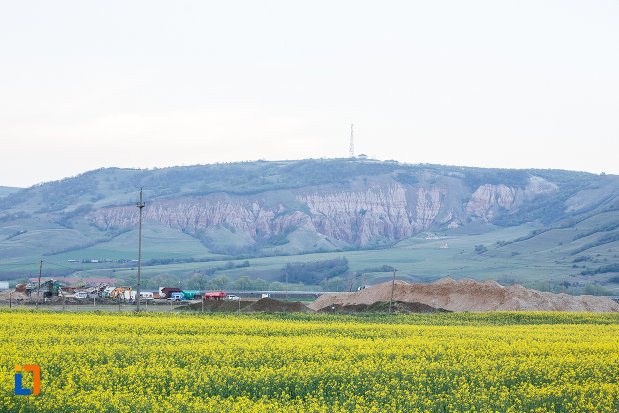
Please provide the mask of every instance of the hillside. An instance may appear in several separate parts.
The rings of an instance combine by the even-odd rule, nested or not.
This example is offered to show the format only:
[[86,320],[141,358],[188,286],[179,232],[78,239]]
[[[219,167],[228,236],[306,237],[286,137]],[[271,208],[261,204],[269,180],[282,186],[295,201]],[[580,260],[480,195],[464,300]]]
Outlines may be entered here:
[[0,198],[7,196],[18,191],[22,189],[23,188],[14,187],[0,186]]
[[[6,266],[38,260],[42,256],[58,263],[74,260],[96,259],[120,262],[135,259],[138,189],[143,188],[147,206],[144,210],[145,259],[161,263],[223,261],[252,258],[265,260],[311,253],[353,257],[355,251],[377,251],[383,264],[401,262],[399,269],[408,267],[399,253],[395,262],[389,254],[423,246],[432,238],[463,245],[461,257],[453,257],[451,263],[439,262],[423,270],[428,279],[469,267],[479,272],[471,277],[495,278],[512,276],[489,271],[501,260],[510,260],[520,266],[534,266],[544,260],[550,275],[540,275],[542,281],[569,267],[572,275],[586,275],[605,284],[616,274],[619,212],[619,177],[558,170],[510,170],[431,165],[413,165],[357,159],[324,159],[316,160],[235,163],[142,170],[111,168],[95,170],[78,176],[23,189],[0,198],[0,259]],[[5,279],[19,275],[6,269]],[[359,262],[351,259],[352,270]],[[277,266],[290,260],[282,258]],[[440,252],[448,256],[453,250]],[[200,270],[195,266],[186,271]]]

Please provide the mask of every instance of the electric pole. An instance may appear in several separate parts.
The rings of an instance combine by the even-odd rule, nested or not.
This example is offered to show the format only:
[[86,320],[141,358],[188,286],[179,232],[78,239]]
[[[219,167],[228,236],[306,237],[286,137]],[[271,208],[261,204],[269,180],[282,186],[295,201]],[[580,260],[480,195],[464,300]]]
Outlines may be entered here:
[[36,302],[36,308],[38,311],[39,307],[39,301],[40,291],[41,279],[42,265],[43,261],[41,260],[40,260],[40,265],[38,279],[37,297]]
[[288,272],[286,271],[285,275],[286,273],[286,299],[288,299]]
[[140,201],[137,207],[139,210],[139,239],[138,262],[137,285],[136,300],[137,298],[137,310],[139,313],[140,309],[141,287],[140,281],[141,261],[141,237],[142,215],[142,210],[146,204],[143,203],[142,192],[142,187],[140,190]]
[[389,305],[389,313],[391,313],[393,298],[394,293],[395,277],[396,273],[396,269],[394,269],[392,283],[391,295]]
[[564,275],[563,273],[562,275],[562,293],[566,292],[565,291]]

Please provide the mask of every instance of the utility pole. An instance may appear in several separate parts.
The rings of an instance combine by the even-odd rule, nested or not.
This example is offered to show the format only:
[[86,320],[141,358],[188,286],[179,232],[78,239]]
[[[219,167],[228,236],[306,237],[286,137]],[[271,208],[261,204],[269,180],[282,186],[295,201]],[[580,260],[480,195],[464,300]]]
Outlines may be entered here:
[[565,291],[564,278],[564,274],[562,274],[562,293],[566,292]]
[[37,297],[36,302],[36,308],[38,311],[39,307],[39,301],[40,291],[41,279],[42,265],[43,261],[41,260],[40,260],[40,265],[38,279]]
[[137,302],[137,310],[139,313],[140,309],[141,287],[140,282],[141,260],[141,238],[142,216],[142,210],[146,204],[143,203],[142,192],[142,187],[140,190],[140,201],[137,207],[139,210],[139,241],[138,262],[137,285],[137,290],[136,294]]
[[392,283],[391,295],[390,299],[389,308],[389,313],[391,313],[393,298],[394,293],[395,277],[396,273],[396,269],[394,269]]
[[288,299],[288,273],[286,270],[286,299]]

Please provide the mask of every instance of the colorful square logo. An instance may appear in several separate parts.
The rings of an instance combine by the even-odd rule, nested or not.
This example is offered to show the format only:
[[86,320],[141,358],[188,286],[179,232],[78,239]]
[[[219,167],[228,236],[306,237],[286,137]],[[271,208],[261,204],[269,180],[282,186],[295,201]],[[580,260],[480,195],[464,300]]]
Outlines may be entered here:
[[[15,395],[38,395],[40,392],[40,367],[37,365],[15,365]],[[33,372],[33,389],[26,389],[22,388],[22,371],[26,372],[29,371]]]

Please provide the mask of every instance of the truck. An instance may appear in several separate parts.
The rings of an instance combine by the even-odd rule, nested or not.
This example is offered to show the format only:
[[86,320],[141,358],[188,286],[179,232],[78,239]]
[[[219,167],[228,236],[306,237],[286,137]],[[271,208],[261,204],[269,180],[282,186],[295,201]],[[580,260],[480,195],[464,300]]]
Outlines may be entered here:
[[203,295],[203,299],[206,300],[214,300],[225,299],[226,295],[226,293],[219,291],[221,292],[208,292]]
[[196,298],[196,296],[199,300],[200,292],[201,291],[193,290],[184,290],[182,291],[185,300],[192,300]]
[[171,301],[182,301],[184,298],[184,296],[182,292],[172,292],[170,297],[168,298],[167,299]]

